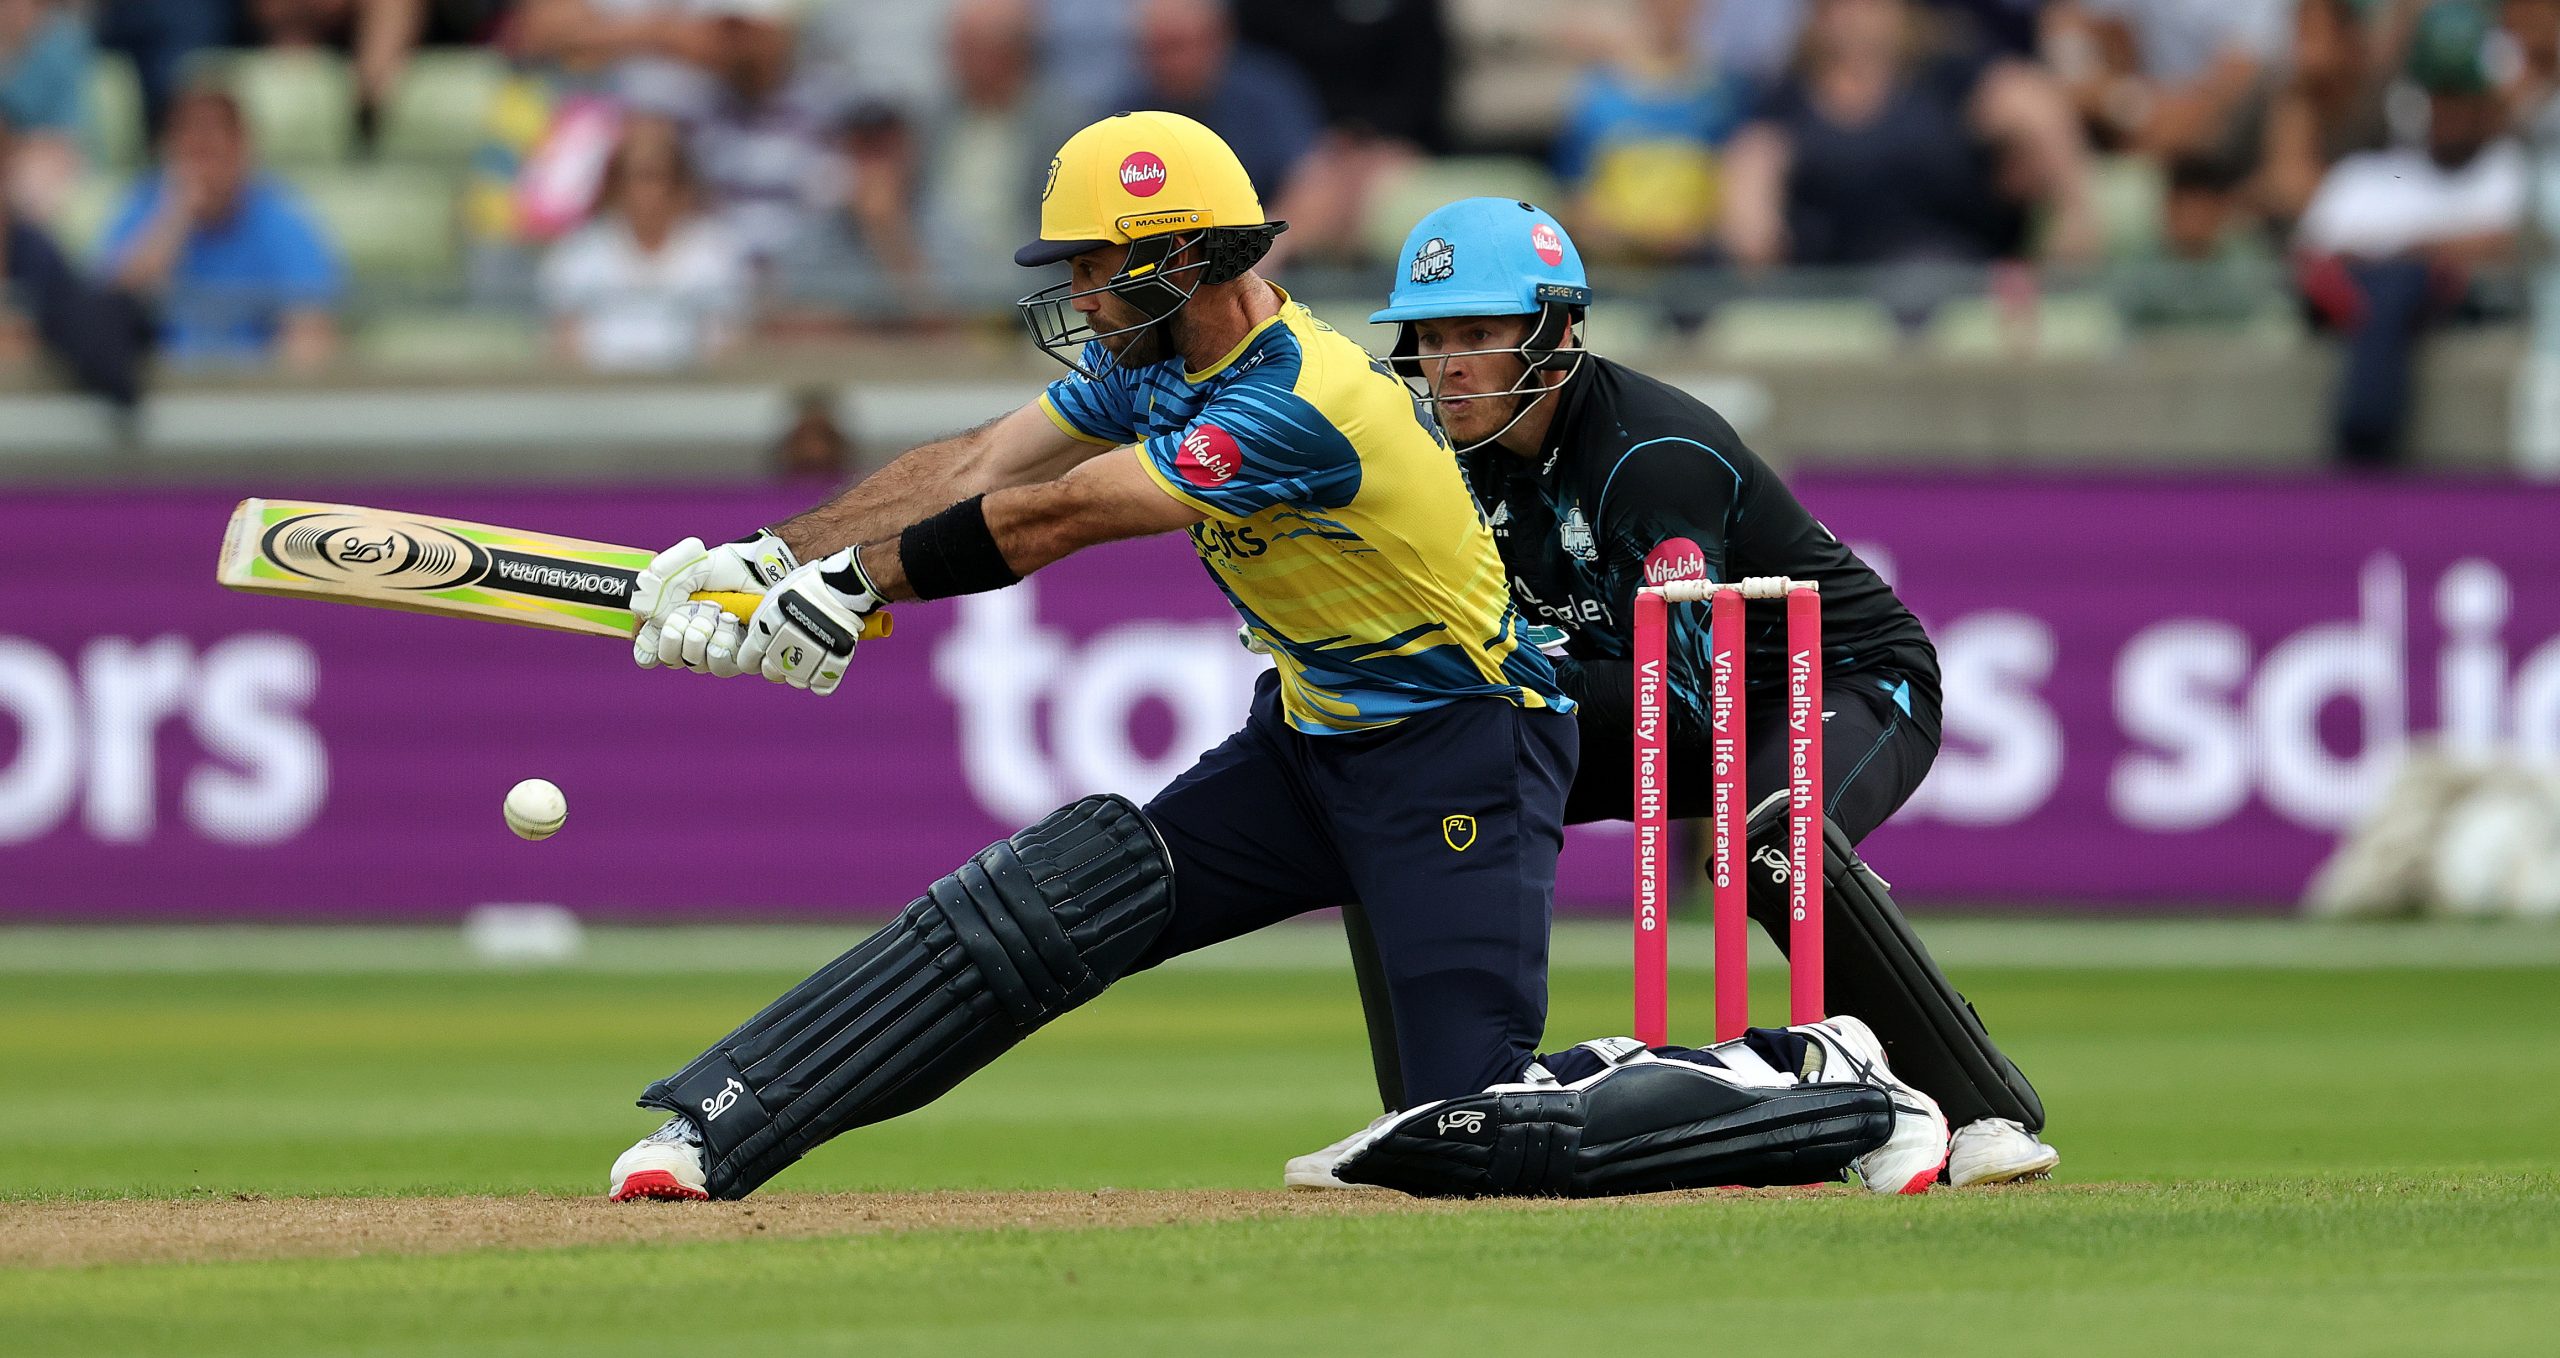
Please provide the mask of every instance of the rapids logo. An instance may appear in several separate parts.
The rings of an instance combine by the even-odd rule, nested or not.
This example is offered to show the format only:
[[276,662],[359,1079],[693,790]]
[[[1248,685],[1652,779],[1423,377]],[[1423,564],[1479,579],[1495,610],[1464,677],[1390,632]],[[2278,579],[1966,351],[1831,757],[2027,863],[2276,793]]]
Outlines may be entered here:
[[1409,272],[1409,280],[1417,285],[1447,280],[1454,274],[1454,246],[1443,238],[1434,237],[1427,240],[1415,256]]
[[742,1083],[734,1077],[730,1077],[716,1096],[705,1098],[699,1105],[705,1116],[706,1122],[715,1121],[736,1103],[745,1090]]
[[1445,1135],[1454,1131],[1477,1135],[1483,1130],[1487,1114],[1480,1110],[1453,1110],[1441,1114],[1436,1123],[1439,1134]]
[[1119,166],[1119,180],[1125,191],[1136,197],[1152,197],[1165,187],[1167,176],[1166,164],[1152,152],[1139,151],[1129,155]]
[[1594,533],[1579,507],[1574,505],[1567,513],[1559,528],[1559,542],[1563,549],[1574,558],[1587,563],[1596,559],[1597,551]]
[[1232,479],[1241,468],[1241,454],[1234,438],[1214,424],[1203,422],[1192,427],[1181,439],[1175,461],[1175,468],[1187,482],[1204,488],[1218,486]]

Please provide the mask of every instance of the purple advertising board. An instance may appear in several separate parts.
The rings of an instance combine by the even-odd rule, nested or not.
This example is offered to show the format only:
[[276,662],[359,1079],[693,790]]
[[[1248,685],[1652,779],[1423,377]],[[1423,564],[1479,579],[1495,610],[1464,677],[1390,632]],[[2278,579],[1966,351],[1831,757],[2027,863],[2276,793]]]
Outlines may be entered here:
[[[1152,791],[1235,725],[1260,661],[1235,644],[1232,619],[1179,538],[1114,545],[1073,558],[1006,592],[902,610],[895,639],[864,648],[843,691],[823,700],[762,683],[635,670],[614,641],[223,592],[210,578],[230,496],[204,492],[13,493],[0,501],[0,571],[20,600],[0,634],[0,918],[445,917],[484,901],[552,902],[623,918],[891,909],[988,841],[1089,790]],[[2415,739],[2560,756],[2560,490],[2512,485],[1831,475],[1801,478],[1806,502],[1882,569],[1933,630],[1947,672],[1947,746],[1914,803],[1868,842],[1869,856],[1906,901],[2118,906],[2283,904],[2380,790]],[[772,491],[438,491],[291,487],[294,493],[640,544],[736,531],[800,507]],[[1622,826],[1576,831],[1560,894],[1575,909],[1623,909],[1630,873]],[[506,788],[533,775],[560,783],[572,808],[563,833],[537,845],[510,836],[498,812]]]

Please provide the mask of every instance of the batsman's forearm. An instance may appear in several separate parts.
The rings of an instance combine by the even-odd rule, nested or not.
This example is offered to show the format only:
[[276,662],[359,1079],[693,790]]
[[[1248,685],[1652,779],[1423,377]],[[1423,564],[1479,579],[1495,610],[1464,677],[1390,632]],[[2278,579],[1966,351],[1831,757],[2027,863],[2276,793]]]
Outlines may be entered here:
[[[1036,493],[1015,496],[1009,512],[987,511],[986,524],[1007,566],[1017,578],[1071,553],[1091,539],[1077,526],[1072,499],[1049,486]],[[914,534],[904,533],[862,543],[858,556],[871,591],[890,603],[922,598],[907,568],[905,540]],[[916,533],[930,532],[930,524],[917,527]]]
[[988,424],[959,435],[912,449],[825,502],[772,528],[802,561],[812,561],[852,545],[890,539],[908,525],[984,489],[977,484],[978,444]]

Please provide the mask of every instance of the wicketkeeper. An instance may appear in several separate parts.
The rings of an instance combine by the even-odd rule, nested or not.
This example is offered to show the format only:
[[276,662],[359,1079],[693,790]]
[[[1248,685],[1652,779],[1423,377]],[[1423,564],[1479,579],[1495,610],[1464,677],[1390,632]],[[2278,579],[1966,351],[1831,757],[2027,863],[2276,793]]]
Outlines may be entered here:
[[[1957,1128],[1947,1175],[1957,1187],[2046,1174],[2059,1153],[2039,1139],[2044,1112],[2034,1088],[1995,1045],[1853,848],[1916,790],[1940,745],[1940,698],[1936,655],[1920,624],[1880,577],[1818,522],[1713,409],[1680,389],[1588,352],[1578,334],[1592,296],[1578,252],[1554,217],[1524,201],[1474,197],[1433,211],[1409,233],[1389,301],[1371,320],[1399,327],[1392,359],[1433,405],[1500,551],[1518,608],[1531,623],[1559,630],[1558,682],[1577,705],[1582,756],[1564,816],[1568,823],[1630,817],[1633,599],[1640,584],[1777,575],[1820,582],[1824,712],[1826,999],[1871,1024],[1901,1076],[1936,1098]],[[1787,945],[1783,624],[1777,611],[1755,612],[1746,633],[1752,915],[1783,950]],[[1671,609],[1672,765],[1702,772],[1673,782],[1673,816],[1710,816],[1706,608]],[[1383,1101],[1394,1108],[1406,1097],[1393,1037],[1412,1011],[1374,984],[1373,912],[1345,911],[1367,1006]],[[1325,1152],[1290,1163],[1291,1182],[1325,1187]]]
[[[1050,167],[1038,239],[1015,255],[1024,266],[1070,265],[1071,278],[1022,302],[1037,344],[1072,369],[1035,402],[969,433],[918,449],[808,513],[716,549],[690,538],[660,554],[638,581],[636,659],[726,676],[749,673],[826,694],[854,662],[867,615],[892,602],[997,590],[1085,545],[1182,528],[1276,667],[1260,681],[1246,725],[1143,807],[1113,795],[1084,798],[976,855],[868,937],[640,1096],[673,1117],[614,1163],[612,1197],[741,1197],[833,1135],[922,1106],[1041,1026],[1129,974],[1313,908],[1365,901],[1377,983],[1403,1020],[1394,1039],[1405,1110],[1337,1159],[1341,1179],[1422,1192],[1608,1193],[1704,1184],[1810,1182],[1856,1165],[1872,1188],[1909,1189],[1944,1158],[1946,1125],[1926,1098],[1894,1083],[1856,1020],[1757,1033],[1713,1052],[1659,1055],[1605,1043],[1535,1062],[1545,1017],[1547,932],[1577,729],[1548,659],[1524,639],[1499,558],[1437,427],[1393,374],[1252,271],[1278,232],[1228,146],[1195,121],[1150,111],[1109,117],[1070,138]],[[691,594],[706,589],[765,595],[744,626]],[[729,812],[799,789],[733,788],[705,803]]]

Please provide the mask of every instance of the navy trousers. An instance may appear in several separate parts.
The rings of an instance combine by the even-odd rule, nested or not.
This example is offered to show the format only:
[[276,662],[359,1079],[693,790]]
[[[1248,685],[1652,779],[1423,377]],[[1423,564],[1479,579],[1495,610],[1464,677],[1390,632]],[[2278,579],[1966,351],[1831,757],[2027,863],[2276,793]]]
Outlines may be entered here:
[[1370,732],[1312,735],[1291,728],[1281,714],[1276,673],[1263,676],[1246,725],[1162,791],[1147,807],[1174,864],[1174,915],[1141,969],[1308,911],[1360,901],[1372,931],[1406,1087],[1415,1101],[1453,1097],[1518,1077],[1535,1052],[1546,1018],[1548,941],[1565,800],[1578,760],[1578,733],[1572,717],[1489,698],[1456,700]]

